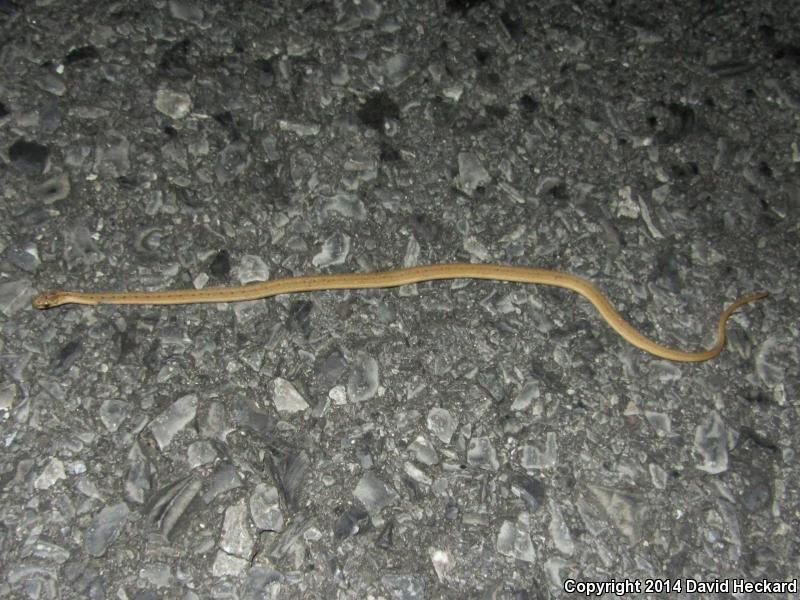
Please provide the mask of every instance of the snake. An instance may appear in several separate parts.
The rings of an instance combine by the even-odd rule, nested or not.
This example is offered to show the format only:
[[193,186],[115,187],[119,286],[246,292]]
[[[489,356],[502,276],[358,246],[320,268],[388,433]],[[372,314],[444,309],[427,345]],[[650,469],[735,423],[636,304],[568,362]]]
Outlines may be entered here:
[[716,342],[707,350],[689,351],[668,347],[646,337],[624,319],[600,290],[588,280],[573,274],[556,270],[522,266],[511,266],[495,264],[448,263],[417,266],[377,272],[306,275],[250,283],[234,287],[213,287],[198,289],[176,289],[156,291],[117,291],[97,292],[51,291],[41,293],[33,299],[33,306],[38,309],[48,309],[67,304],[93,305],[106,304],[139,305],[173,305],[251,301],[279,295],[326,290],[388,288],[436,280],[471,279],[552,286],[571,290],[588,300],[612,329],[630,344],[657,357],[679,362],[699,362],[713,359],[721,353],[726,341],[726,325],[730,316],[742,306],[766,298],[769,292],[762,291],[751,292],[740,297],[723,310],[718,322]]

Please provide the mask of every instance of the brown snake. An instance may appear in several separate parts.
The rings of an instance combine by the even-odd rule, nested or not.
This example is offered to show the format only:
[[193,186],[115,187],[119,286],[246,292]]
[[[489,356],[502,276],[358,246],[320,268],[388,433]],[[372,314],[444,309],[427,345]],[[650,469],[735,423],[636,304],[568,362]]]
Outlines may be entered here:
[[609,325],[629,343],[658,357],[681,362],[699,362],[714,358],[722,351],[726,338],[726,323],[733,312],[744,305],[767,297],[769,292],[761,291],[745,294],[723,310],[719,319],[716,342],[710,349],[694,352],[685,351],[664,346],[647,338],[622,318],[606,297],[590,282],[578,276],[558,271],[538,268],[484,264],[453,263],[413,267],[381,272],[303,276],[286,278],[234,287],[216,287],[201,289],[117,292],[93,292],[51,291],[40,294],[32,301],[36,309],[46,309],[70,303],[91,305],[104,304],[164,305],[245,301],[260,299],[282,294],[338,289],[387,288],[427,281],[451,279],[478,279],[546,285],[569,289],[589,300]]

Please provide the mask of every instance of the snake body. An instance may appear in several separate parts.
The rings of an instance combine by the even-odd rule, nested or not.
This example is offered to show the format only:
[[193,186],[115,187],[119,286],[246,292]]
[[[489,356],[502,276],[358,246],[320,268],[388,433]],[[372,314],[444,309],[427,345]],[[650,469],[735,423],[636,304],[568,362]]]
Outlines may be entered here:
[[341,289],[387,288],[428,281],[455,279],[479,279],[553,286],[572,290],[590,301],[610,327],[631,344],[658,357],[681,362],[699,362],[714,358],[722,351],[726,338],[726,324],[731,314],[744,305],[768,297],[764,290],[743,295],[722,311],[718,324],[716,343],[710,349],[693,352],[667,347],[649,339],[623,319],[609,301],[592,283],[578,276],[555,270],[527,267],[483,264],[454,263],[419,266],[381,272],[299,276],[249,284],[237,287],[215,287],[199,289],[153,291],[95,292],[54,291],[39,294],[32,302],[36,309],[47,309],[66,304],[98,305],[102,304],[161,305],[230,302],[256,300],[282,294]]

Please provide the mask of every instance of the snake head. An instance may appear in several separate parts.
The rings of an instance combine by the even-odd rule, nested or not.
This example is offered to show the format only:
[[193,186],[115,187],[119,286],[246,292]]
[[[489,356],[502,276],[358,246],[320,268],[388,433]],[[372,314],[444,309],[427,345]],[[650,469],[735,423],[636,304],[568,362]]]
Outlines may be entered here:
[[48,291],[40,294],[33,299],[33,305],[36,309],[43,310],[55,307],[63,304],[62,295],[60,292],[54,291]]

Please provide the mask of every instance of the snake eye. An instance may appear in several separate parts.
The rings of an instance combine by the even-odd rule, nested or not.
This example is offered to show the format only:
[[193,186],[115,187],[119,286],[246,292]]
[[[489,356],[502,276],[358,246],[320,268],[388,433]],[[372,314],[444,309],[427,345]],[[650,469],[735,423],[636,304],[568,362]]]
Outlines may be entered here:
[[54,301],[54,293],[46,292],[41,294],[34,298],[33,303],[34,307],[39,310],[43,310],[48,309],[56,305]]

